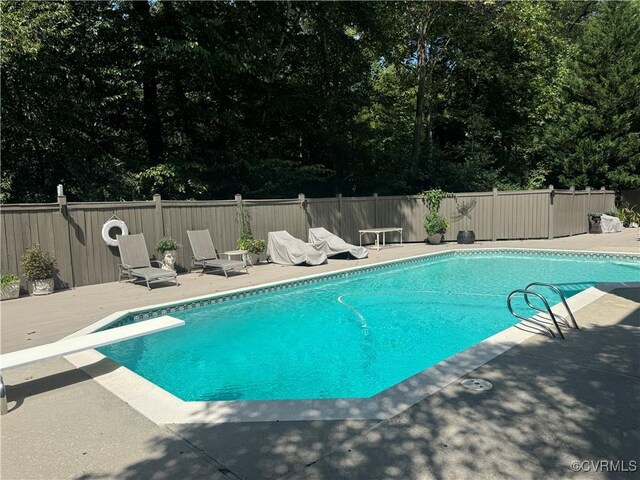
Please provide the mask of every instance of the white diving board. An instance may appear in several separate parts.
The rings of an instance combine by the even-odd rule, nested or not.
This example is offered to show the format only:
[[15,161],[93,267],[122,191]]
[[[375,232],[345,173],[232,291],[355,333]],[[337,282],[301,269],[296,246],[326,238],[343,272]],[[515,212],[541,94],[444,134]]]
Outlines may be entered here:
[[[168,316],[163,316],[157,318],[76,337],[68,338],[48,344],[0,355],[0,371],[25,365],[43,360],[59,357],[107,345],[185,325],[185,321]],[[4,383],[0,375],[0,414],[6,414],[6,393]]]

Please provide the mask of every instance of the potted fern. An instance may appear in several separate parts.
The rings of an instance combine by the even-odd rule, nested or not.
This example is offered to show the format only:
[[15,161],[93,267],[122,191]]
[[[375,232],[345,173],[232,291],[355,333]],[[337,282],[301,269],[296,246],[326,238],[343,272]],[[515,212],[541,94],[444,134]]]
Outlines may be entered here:
[[162,258],[162,269],[169,270],[175,270],[176,254],[177,250],[183,246],[176,241],[176,240],[170,237],[163,237],[157,242],[156,249]]
[[26,250],[21,259],[21,263],[25,276],[28,281],[28,290],[31,295],[46,295],[52,293],[54,289],[54,276],[56,269],[54,257],[49,252],[42,249],[39,244],[34,244]]
[[8,273],[2,273],[0,276],[0,299],[3,300],[18,298],[20,291],[20,281],[18,276],[14,274]]

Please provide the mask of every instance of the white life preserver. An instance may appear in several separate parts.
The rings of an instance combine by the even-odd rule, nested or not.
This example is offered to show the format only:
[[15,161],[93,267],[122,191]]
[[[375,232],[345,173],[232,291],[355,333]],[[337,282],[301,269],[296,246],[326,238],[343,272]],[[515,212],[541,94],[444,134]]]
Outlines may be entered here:
[[122,220],[116,219],[110,219],[103,225],[102,230],[102,237],[105,242],[108,246],[118,246],[117,238],[110,236],[111,230],[115,228],[120,229],[121,233],[118,234],[123,235],[128,235],[128,229],[126,225]]

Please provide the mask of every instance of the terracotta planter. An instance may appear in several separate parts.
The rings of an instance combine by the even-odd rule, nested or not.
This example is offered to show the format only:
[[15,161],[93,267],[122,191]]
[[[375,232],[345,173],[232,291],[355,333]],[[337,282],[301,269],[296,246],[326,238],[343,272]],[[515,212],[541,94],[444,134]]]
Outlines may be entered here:
[[53,293],[54,289],[54,278],[48,278],[50,279],[34,280],[28,282],[28,290],[30,294],[36,296],[43,295],[47,295]]
[[20,293],[20,282],[16,281],[5,286],[0,289],[0,300],[5,300],[18,298]]
[[437,233],[439,234],[429,235],[427,239],[430,244],[435,245],[440,244],[442,241],[444,235]]

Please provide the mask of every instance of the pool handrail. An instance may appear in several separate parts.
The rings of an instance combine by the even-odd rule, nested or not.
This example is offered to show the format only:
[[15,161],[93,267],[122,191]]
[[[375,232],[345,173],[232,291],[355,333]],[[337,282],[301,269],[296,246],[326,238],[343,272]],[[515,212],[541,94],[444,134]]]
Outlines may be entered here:
[[[558,335],[561,340],[565,340],[565,337],[561,330],[548,302],[542,294],[532,291],[524,289],[517,289],[510,293],[507,299],[507,305],[512,315],[523,321],[532,322],[546,329],[553,338],[557,338],[553,331],[547,326],[536,320],[532,317],[525,317],[515,312],[511,303],[513,297],[518,294],[526,295],[533,295],[539,298],[544,304],[547,312],[556,328]],[[541,311],[536,308],[535,310]]]
[[[539,282],[533,282],[526,286],[524,290],[530,290],[530,288],[534,286],[538,286],[545,287],[552,290],[558,294],[561,300],[571,319],[573,325],[569,324],[564,317],[562,317],[565,321],[569,327],[573,326],[575,329],[580,330],[576,320],[571,310],[568,305],[565,297],[562,291],[556,286],[552,284],[545,283]],[[528,293],[524,297],[526,302],[529,307],[540,312],[544,313],[545,311],[531,304],[528,298]]]

